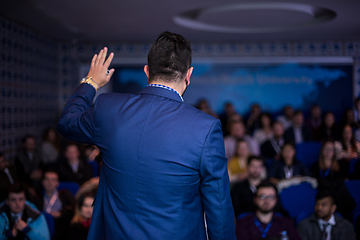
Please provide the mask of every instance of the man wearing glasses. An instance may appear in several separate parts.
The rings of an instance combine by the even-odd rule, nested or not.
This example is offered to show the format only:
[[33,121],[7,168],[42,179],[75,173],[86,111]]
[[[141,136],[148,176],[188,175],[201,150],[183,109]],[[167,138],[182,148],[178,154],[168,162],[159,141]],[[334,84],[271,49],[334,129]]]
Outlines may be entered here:
[[272,183],[268,182],[263,182],[257,186],[257,190],[256,194],[254,198],[254,203],[256,207],[256,211],[245,216],[241,218],[237,221],[236,231],[237,239],[246,240],[271,239],[281,239],[282,234],[288,236],[288,239],[295,240],[301,240],[294,226],[290,220],[274,212],[274,208],[278,200],[277,191],[276,187]]

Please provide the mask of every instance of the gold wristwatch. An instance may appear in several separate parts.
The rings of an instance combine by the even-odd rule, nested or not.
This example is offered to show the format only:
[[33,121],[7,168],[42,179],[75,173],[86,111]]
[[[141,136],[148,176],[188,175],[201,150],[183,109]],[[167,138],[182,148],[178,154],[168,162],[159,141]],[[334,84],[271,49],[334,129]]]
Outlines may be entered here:
[[93,77],[87,77],[83,78],[80,82],[80,84],[86,83],[94,87],[96,91],[100,88],[98,84],[91,78]]

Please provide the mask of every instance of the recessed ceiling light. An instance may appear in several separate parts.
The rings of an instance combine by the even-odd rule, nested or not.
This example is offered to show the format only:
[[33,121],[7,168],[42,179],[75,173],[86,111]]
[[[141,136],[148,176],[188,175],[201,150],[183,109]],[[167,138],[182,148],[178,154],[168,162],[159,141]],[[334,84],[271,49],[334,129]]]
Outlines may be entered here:
[[[243,3],[239,4],[235,4],[216,6],[217,7],[200,8],[181,13],[173,17],[173,21],[177,24],[184,27],[197,30],[227,33],[256,33],[277,32],[293,30],[315,25],[329,21],[336,17],[336,13],[332,10],[320,7],[308,5],[309,4],[289,3]],[[199,18],[206,15],[211,17],[211,14],[217,14],[221,13],[224,14],[236,11],[250,11],[283,11],[296,12],[306,14],[310,17],[310,20],[302,21],[288,25],[284,24],[276,26],[257,27],[251,26],[247,27],[241,26],[241,27],[208,23],[200,21]],[[260,13],[258,17],[262,17]]]

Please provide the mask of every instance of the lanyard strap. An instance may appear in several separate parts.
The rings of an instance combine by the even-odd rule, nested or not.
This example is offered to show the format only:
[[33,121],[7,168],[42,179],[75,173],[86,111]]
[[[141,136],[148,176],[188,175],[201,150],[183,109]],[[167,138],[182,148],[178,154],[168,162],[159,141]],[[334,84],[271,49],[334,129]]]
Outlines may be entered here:
[[58,192],[56,191],[51,198],[48,205],[47,204],[46,212],[49,213],[51,212],[51,208],[52,208],[55,202],[58,198]]
[[272,224],[272,221],[269,222],[271,223],[268,223],[264,231],[263,226],[262,228],[261,224],[258,219],[254,216],[254,218],[253,219],[255,224],[261,233],[262,238],[266,238],[268,232]]

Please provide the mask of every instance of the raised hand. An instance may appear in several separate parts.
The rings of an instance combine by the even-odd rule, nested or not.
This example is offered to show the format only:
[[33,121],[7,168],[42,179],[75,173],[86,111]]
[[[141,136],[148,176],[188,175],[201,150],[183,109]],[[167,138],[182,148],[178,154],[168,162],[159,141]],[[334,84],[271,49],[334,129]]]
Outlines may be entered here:
[[88,77],[90,77],[100,86],[98,87],[102,87],[108,83],[115,70],[114,69],[110,69],[108,74],[107,75],[107,71],[111,63],[114,56],[114,53],[110,53],[109,57],[106,60],[106,57],[108,49],[105,47],[98,53],[100,54],[95,54],[93,58],[92,57],[91,66],[88,75]]

